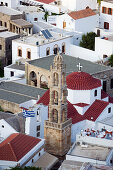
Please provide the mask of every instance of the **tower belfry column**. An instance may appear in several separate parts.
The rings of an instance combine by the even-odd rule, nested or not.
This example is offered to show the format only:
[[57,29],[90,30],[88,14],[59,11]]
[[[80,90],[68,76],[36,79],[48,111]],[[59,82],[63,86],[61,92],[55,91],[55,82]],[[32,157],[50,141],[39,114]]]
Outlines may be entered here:
[[49,112],[49,120],[45,122],[44,128],[45,146],[46,151],[47,151],[52,154],[62,156],[66,154],[69,149],[71,145],[71,130],[72,120],[67,118],[67,95],[66,76],[66,67],[64,64],[64,62],[62,57],[59,53],[57,56],[55,56],[53,64],[50,68],[51,74],[50,93]]

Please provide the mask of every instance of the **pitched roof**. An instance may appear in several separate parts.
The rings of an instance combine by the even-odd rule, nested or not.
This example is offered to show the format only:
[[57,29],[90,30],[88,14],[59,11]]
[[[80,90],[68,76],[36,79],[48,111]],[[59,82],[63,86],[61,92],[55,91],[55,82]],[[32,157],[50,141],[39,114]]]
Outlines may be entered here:
[[92,9],[88,8],[89,9],[86,9],[78,11],[73,11],[69,13],[67,14],[75,20],[88,17],[91,16],[96,15],[96,14]]
[[70,74],[66,77],[67,88],[74,90],[90,90],[101,86],[101,82],[100,80],[95,78],[89,74],[84,72],[74,72]]
[[54,2],[56,0],[35,0],[37,1],[48,4]]
[[18,161],[23,157],[34,147],[41,141],[40,139],[36,138],[26,135],[18,133],[17,133],[10,135],[8,138],[1,143],[0,144],[0,160],[15,161],[17,162]]
[[[75,57],[70,56],[68,55],[62,54],[63,59],[65,64],[66,64],[66,73],[67,75],[73,72],[77,72],[78,70],[77,66],[79,62],[83,67],[82,66],[82,71],[90,74],[94,74],[100,72],[102,72],[108,70],[112,70],[113,68],[109,66],[100,65],[89,61],[85,60]],[[42,68],[48,70],[50,70],[50,66],[54,63],[53,62],[55,55],[51,55],[51,56],[41,58],[29,61],[26,62],[37,67]]]
[[[107,102],[99,100],[95,100],[95,101],[84,114],[85,115],[80,115],[73,105],[74,104],[71,104],[68,100],[67,103],[68,103],[67,107],[68,113],[67,112],[68,118],[72,118],[72,124],[74,124],[87,119],[87,120],[96,121],[96,120],[107,106],[108,106],[109,102]],[[41,103],[47,106],[49,103],[49,89],[40,99],[37,103],[37,104]]]

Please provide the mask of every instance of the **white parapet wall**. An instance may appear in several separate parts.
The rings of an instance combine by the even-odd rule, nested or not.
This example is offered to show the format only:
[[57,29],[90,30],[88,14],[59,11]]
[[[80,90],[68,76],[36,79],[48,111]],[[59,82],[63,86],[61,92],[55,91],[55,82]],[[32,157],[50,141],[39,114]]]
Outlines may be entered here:
[[101,146],[106,147],[113,147],[113,140],[111,140],[100,138],[93,137],[87,136],[76,135],[76,142],[80,142],[81,144],[83,142],[88,144]]
[[94,51],[81,47],[74,45],[70,45],[70,55],[75,57],[79,57],[79,58],[93,62],[96,62],[101,60],[101,59],[98,54]]

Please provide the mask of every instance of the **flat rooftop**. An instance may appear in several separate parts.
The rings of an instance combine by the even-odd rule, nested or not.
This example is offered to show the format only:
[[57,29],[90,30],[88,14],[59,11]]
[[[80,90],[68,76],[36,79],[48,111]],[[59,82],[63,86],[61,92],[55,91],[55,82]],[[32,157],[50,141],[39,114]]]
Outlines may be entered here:
[[38,99],[38,95],[40,95],[40,98],[46,91],[46,90],[34,87],[27,85],[22,84],[13,82],[1,82],[0,85],[0,99],[6,100],[12,102],[19,104],[20,104],[27,101],[32,100],[36,100]]
[[[82,66],[82,71],[86,72],[90,74],[93,74],[107,70],[113,69],[112,68],[107,66],[101,65],[88,61],[78,58],[62,54],[63,60],[64,58],[64,62],[66,65],[66,71],[67,75],[73,72],[77,72],[78,70],[77,64],[78,66],[79,62],[83,67]],[[53,56],[50,56],[42,58],[36,59],[37,60],[28,61],[28,63],[37,67],[43,68],[47,70],[50,70],[50,66],[53,64],[53,60],[55,56],[56,55],[51,55]]]
[[[33,45],[38,46],[42,45],[56,41],[60,41],[59,40],[71,37],[73,37],[69,35],[63,36],[60,34],[54,32],[50,32],[52,36],[50,39],[46,39],[43,34],[38,34],[40,33],[36,34],[32,35],[33,36],[28,36],[14,40],[15,41],[19,43],[22,43],[31,45],[35,46]],[[37,43],[38,41],[38,45]]]
[[111,148],[107,147],[102,147],[94,145],[89,145],[86,147],[81,147],[80,145],[76,145],[72,151],[69,155],[74,156],[82,157],[92,159],[101,161],[105,161],[108,155],[111,150]]
[[19,15],[23,13],[21,12],[8,7],[4,6],[0,6],[0,13],[2,13],[10,16],[13,15]]
[[5,26],[0,26],[0,32],[4,31],[8,31],[8,28],[4,27]]
[[21,27],[25,27],[29,26],[32,27],[32,24],[29,22],[23,19],[14,19],[16,20],[11,20],[11,23],[15,24]]
[[111,116],[109,117],[104,119],[98,122],[102,123],[106,125],[113,126],[113,116]]
[[18,34],[7,31],[3,31],[5,32],[0,32],[0,37],[5,38],[13,37],[14,36],[18,35]]

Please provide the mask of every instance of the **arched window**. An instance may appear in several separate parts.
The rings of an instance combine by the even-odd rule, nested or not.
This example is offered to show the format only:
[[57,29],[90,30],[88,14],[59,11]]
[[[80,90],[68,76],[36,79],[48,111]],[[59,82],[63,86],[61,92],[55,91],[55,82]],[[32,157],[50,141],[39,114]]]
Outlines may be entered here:
[[94,95],[96,98],[97,94],[97,90],[95,90]]
[[53,84],[54,86],[58,86],[58,81],[59,83],[58,77],[58,73],[54,73],[53,76]]
[[29,76],[30,85],[37,86],[37,77],[35,72],[33,71],[32,71]]
[[53,116],[53,121],[57,123],[58,123],[58,111],[55,109],[54,108],[52,112]]
[[57,54],[58,52],[58,45],[55,45],[53,50],[54,54]]
[[22,48],[20,47],[18,47],[18,56],[21,57],[22,57]]
[[62,43],[62,53],[66,54],[65,53],[65,43]]
[[48,86],[48,80],[47,79],[43,74],[40,78],[40,87],[42,88],[46,88],[47,90]]
[[50,55],[50,49],[49,46],[46,50],[46,56]]
[[30,59],[31,59],[31,50],[29,49],[27,49],[27,58]]
[[57,91],[53,91],[53,104],[58,105],[58,92]]

